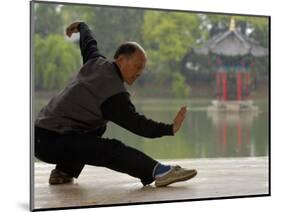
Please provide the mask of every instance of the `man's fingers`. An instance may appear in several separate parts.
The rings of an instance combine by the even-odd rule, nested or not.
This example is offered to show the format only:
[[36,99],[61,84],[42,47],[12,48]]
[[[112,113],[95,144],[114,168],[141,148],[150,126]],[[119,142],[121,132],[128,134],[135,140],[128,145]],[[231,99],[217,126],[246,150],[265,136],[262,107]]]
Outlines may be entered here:
[[182,122],[185,117],[186,113],[186,109],[185,108],[181,108],[179,112],[178,112],[176,116],[175,121],[179,121]]
[[187,111],[187,107],[185,106],[184,105],[181,109],[181,111],[186,112]]
[[69,26],[66,30],[66,33],[68,37],[70,37],[72,33],[71,32],[70,27]]
[[185,106],[181,107],[176,116],[174,120],[173,129],[175,134],[178,130],[179,130],[185,118],[187,110],[187,108],[188,107]]
[[185,116],[187,110],[186,107],[182,107],[178,113],[178,115],[183,116]]
[[78,27],[78,22],[74,23],[73,23],[66,28],[66,33],[68,37],[71,37],[72,33],[77,32],[78,32],[77,25]]
[[185,107],[181,107],[179,111],[179,112],[183,112],[187,109]]
[[182,107],[178,113],[175,119],[175,122],[179,124],[181,124],[185,118],[186,114],[186,107]]

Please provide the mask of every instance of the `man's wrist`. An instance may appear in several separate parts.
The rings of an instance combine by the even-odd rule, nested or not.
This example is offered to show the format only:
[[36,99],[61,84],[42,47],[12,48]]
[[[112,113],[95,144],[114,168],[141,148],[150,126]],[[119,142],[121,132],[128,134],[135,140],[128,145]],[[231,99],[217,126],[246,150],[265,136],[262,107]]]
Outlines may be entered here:
[[77,26],[78,31],[80,31],[81,27],[81,24],[86,24],[83,22],[79,22]]
[[174,124],[171,124],[171,135],[175,135],[175,133]]

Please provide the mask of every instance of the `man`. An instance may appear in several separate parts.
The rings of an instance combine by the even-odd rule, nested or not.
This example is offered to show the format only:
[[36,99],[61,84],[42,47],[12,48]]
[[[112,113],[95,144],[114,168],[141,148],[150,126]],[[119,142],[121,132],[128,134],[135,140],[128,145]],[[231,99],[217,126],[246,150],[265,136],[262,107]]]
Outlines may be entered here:
[[196,170],[187,170],[177,166],[164,165],[136,149],[125,145],[120,141],[113,139],[101,138],[106,129],[106,124],[109,120],[138,135],[151,138],[160,137],[166,135],[173,135],[180,129],[186,113],[186,107],[182,107],[177,114],[172,125],[156,122],[137,113],[124,84],[132,85],[144,70],[147,57],[143,48],[135,42],[127,42],[121,45],[115,53],[113,63],[99,52],[94,34],[84,22],[74,22],[66,30],[67,36],[71,37],[72,33],[80,32],[80,48],[84,65],[74,79],[63,90],[50,100],[48,104],[40,111],[35,122],[35,156],[39,159],[48,163],[56,164],[56,168],[50,173],[49,184],[60,184],[73,182],[73,178],[78,178],[85,164],[97,166],[101,166],[139,178],[144,186],[155,181],[156,187],[165,186],[175,182],[187,180],[193,177],[197,174]]

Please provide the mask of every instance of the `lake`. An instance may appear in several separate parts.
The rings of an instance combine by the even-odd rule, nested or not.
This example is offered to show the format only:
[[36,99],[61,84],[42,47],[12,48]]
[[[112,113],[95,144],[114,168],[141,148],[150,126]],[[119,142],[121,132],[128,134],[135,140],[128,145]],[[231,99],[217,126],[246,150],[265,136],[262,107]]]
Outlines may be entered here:
[[[245,112],[237,113],[207,113],[207,107],[211,104],[209,100],[187,100],[165,99],[145,100],[131,99],[136,107],[137,111],[156,121],[167,123],[172,123],[174,117],[179,109],[183,105],[188,105],[188,110],[185,121],[180,130],[175,136],[166,136],[154,139],[144,138],[134,134],[110,122],[108,123],[107,130],[103,137],[119,139],[124,143],[140,150],[152,157],[158,159],[200,158],[237,157],[247,157],[268,156],[269,138],[269,129],[268,100],[258,100],[254,102],[259,108],[258,113]],[[34,113],[36,114],[39,110],[47,101],[47,99],[37,98],[34,101]]]

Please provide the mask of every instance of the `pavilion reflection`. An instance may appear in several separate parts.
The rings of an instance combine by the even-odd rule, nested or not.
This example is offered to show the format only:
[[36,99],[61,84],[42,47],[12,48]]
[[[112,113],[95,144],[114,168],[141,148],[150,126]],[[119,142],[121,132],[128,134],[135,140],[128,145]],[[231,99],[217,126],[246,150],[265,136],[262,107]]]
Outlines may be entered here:
[[242,150],[242,144],[250,145],[251,139],[251,132],[252,126],[256,118],[258,117],[259,113],[258,111],[236,112],[221,112],[207,111],[207,117],[212,120],[212,124],[215,128],[217,130],[217,134],[219,145],[224,153],[231,148],[233,148],[233,144],[231,145],[228,143],[236,140],[235,149],[239,154]]

